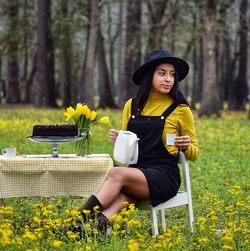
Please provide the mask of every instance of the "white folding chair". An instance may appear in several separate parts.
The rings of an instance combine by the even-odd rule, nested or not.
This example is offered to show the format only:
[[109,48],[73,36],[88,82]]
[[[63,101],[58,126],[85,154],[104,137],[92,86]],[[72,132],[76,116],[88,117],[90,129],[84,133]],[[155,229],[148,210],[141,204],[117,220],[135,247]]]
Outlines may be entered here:
[[167,201],[160,204],[154,207],[153,207],[149,201],[145,201],[140,203],[137,207],[141,210],[149,210],[151,215],[151,221],[153,226],[152,229],[152,234],[155,235],[159,235],[158,227],[157,212],[159,209],[161,216],[162,228],[165,233],[166,229],[166,224],[165,209],[174,207],[179,206],[186,205],[187,210],[189,219],[189,225],[192,233],[193,231],[193,222],[194,220],[192,204],[191,189],[190,183],[189,166],[187,161],[183,153],[179,151],[179,155],[178,164],[182,165],[183,169],[184,191],[179,191],[176,196],[172,198]]

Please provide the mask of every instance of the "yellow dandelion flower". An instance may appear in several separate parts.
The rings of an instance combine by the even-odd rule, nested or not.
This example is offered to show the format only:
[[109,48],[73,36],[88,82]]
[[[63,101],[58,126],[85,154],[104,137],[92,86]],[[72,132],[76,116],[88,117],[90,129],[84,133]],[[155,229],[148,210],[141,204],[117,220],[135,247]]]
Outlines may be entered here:
[[208,242],[208,238],[206,237],[199,237],[197,240],[199,244],[203,244],[207,242]]
[[246,220],[241,219],[239,225],[240,228],[246,228],[248,225]]
[[136,226],[140,226],[140,221],[135,219],[132,219],[128,221],[127,224],[129,228]]
[[173,236],[174,232],[172,229],[168,228],[167,227],[166,233],[165,231],[164,236],[169,237]]
[[233,195],[237,195],[241,193],[238,191],[233,190],[229,189],[228,191],[227,189],[227,192]]
[[83,212],[82,213],[86,215],[88,215],[92,212],[89,210],[85,209],[81,211]]
[[226,250],[233,250],[233,247],[228,245],[223,245],[223,249]]
[[50,210],[54,208],[54,206],[50,204],[48,206],[47,204],[47,209]]
[[211,220],[215,220],[219,217],[217,217],[215,211],[212,209],[210,209],[210,211],[208,215],[208,216]]
[[237,211],[233,211],[225,213],[229,216],[233,216],[237,214],[239,212]]
[[246,205],[241,201],[237,201],[236,204],[236,206],[240,206],[239,207]]
[[129,204],[129,210],[132,212],[136,211],[136,209],[135,204]]
[[13,232],[10,228],[12,227],[7,223],[8,224],[2,223],[4,224],[0,225],[0,245],[5,246],[10,245],[12,243],[11,238],[11,236]]
[[10,206],[6,206],[8,205],[4,206],[1,206],[0,209],[0,214],[4,215],[11,214],[13,212],[13,208]]
[[215,225],[213,224],[209,226],[210,231],[215,232],[216,232],[217,229]]
[[222,240],[228,241],[232,241],[233,240],[233,236],[231,232],[229,231],[225,231],[227,232],[223,235]]
[[93,211],[98,212],[100,211],[100,207],[99,206],[95,206],[93,209]]
[[87,245],[85,248],[85,251],[91,251],[91,246]]
[[121,215],[119,214],[115,214],[117,215],[113,215],[112,218],[113,220],[114,218],[115,222],[121,222],[123,219]]
[[94,235],[98,235],[99,232],[98,231],[95,227],[94,229],[93,227],[92,232]]
[[177,239],[176,240],[176,244],[178,244],[182,242],[183,240],[183,238],[182,233],[178,233]]
[[229,221],[227,225],[231,228],[234,229],[238,228],[237,227],[236,223],[231,221],[230,223]]
[[23,234],[23,238],[25,238],[31,240],[37,240],[37,236],[36,238],[35,234],[31,233],[33,232],[27,231]]
[[214,201],[213,205],[223,205],[224,204],[224,200],[216,200],[218,201]]
[[79,232],[77,233],[71,232],[73,231],[69,231],[66,233],[68,238],[74,240],[78,238],[80,233]]
[[227,211],[233,211],[234,207],[233,205],[228,205],[230,206],[226,206],[225,209]]
[[76,217],[80,215],[80,214],[79,210],[70,210],[69,212],[69,216],[74,217]]
[[36,216],[34,216],[33,219],[33,221],[39,224],[40,225],[42,220],[38,217]]
[[233,189],[240,189],[240,186],[238,185],[234,185],[230,187]]
[[137,240],[130,240],[128,245],[128,249],[131,251],[135,251],[139,250],[139,247],[137,242],[135,241]]
[[15,243],[16,244],[22,246],[20,245],[24,245],[23,244],[21,237],[16,237],[14,241]]
[[61,247],[62,243],[62,241],[58,240],[54,240],[52,244],[53,247],[57,248]]
[[206,218],[201,216],[197,218],[197,221],[198,225],[202,225],[206,222]]

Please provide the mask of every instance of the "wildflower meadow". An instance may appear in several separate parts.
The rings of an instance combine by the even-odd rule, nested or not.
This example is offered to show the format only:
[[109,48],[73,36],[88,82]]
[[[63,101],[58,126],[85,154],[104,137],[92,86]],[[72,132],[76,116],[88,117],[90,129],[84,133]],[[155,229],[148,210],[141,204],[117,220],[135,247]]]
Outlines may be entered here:
[[[151,235],[151,224],[148,212],[140,211],[133,205],[128,205],[118,214],[114,216],[115,222],[110,235],[100,239],[97,233],[88,234],[88,224],[86,224],[86,234],[84,238],[79,238],[79,235],[69,231],[66,235],[61,235],[58,229],[61,225],[79,217],[78,209],[83,203],[85,199],[77,197],[56,197],[46,198],[36,197],[0,199],[0,250],[23,250],[27,251],[54,250],[72,250],[77,251],[94,250],[127,250],[131,251],[142,250],[152,251],[163,250],[250,250],[250,224],[249,220],[250,206],[250,144],[249,121],[246,113],[232,113],[224,111],[221,118],[195,118],[197,138],[201,149],[201,154],[198,160],[190,163],[191,186],[195,220],[193,234],[189,229],[185,207],[172,208],[166,211],[167,223],[167,230],[156,237]],[[0,149],[6,148],[11,145],[15,145],[19,154],[38,154],[51,153],[51,147],[45,143],[36,144],[26,138],[32,134],[32,128],[34,124],[57,124],[66,123],[62,109],[39,109],[23,107],[13,108],[0,108]],[[111,123],[105,126],[97,124],[92,127],[94,153],[108,153],[112,156],[113,146],[108,140],[108,129],[113,128],[121,129],[121,122],[122,114],[120,110],[106,110],[100,112],[109,116]],[[74,143],[64,143],[59,145],[59,153],[74,153]]]

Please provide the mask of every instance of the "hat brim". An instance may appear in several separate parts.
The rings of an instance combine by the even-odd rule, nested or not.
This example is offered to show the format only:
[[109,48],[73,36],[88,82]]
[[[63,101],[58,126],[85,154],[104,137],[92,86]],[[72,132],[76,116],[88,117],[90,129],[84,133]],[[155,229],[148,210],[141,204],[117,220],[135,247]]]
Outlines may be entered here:
[[178,75],[178,80],[179,82],[183,80],[187,75],[189,71],[189,66],[187,62],[179,58],[175,57],[161,57],[163,58],[158,58],[150,61],[142,65],[136,69],[132,77],[133,82],[137,85],[139,85],[141,80],[145,75],[146,72],[153,67],[160,64],[167,63],[173,64]]

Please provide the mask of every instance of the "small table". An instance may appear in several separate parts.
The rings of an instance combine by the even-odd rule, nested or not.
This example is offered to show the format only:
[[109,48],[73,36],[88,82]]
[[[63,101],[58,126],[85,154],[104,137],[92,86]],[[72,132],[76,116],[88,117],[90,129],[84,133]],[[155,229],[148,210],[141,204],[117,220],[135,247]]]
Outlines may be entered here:
[[52,158],[51,155],[34,155],[18,156],[15,158],[7,158],[0,154],[0,198],[35,196],[41,196],[45,197],[56,196],[75,196],[88,197],[95,192],[96,192],[102,183],[109,170],[113,165],[113,160],[109,157],[100,157],[96,158],[78,157],[74,155],[60,155],[60,158]]

